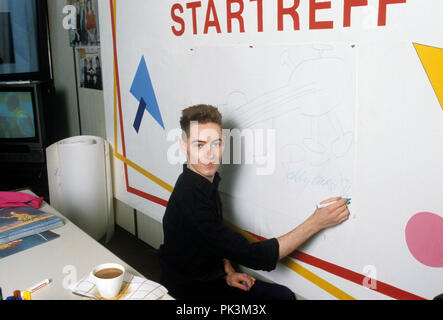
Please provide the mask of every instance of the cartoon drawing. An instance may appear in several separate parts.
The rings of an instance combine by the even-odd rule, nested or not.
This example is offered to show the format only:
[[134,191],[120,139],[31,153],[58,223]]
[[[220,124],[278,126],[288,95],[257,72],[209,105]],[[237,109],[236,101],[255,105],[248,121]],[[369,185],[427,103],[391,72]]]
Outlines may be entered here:
[[[241,91],[234,91],[229,94],[227,104],[228,117],[235,120],[236,125],[241,128],[247,128],[266,121],[288,116],[303,116],[310,122],[310,131],[305,134],[303,141],[303,148],[312,153],[323,154],[329,159],[333,157],[339,158],[344,156],[350,151],[353,141],[353,132],[344,128],[336,109],[342,106],[349,92],[353,87],[352,83],[353,77],[345,59],[331,53],[335,48],[331,45],[312,45],[311,50],[315,55],[302,59],[295,64],[289,48],[281,53],[281,64],[288,68],[289,73],[287,85],[267,92],[260,96],[250,99]],[[323,141],[319,130],[320,120],[325,120],[335,133],[331,140]]]

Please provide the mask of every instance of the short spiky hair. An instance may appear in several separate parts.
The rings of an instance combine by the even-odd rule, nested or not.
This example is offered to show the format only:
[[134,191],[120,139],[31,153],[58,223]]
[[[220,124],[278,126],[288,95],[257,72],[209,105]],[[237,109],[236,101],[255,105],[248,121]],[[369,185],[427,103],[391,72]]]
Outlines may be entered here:
[[182,110],[182,115],[180,119],[180,124],[181,128],[188,138],[190,131],[190,127],[191,121],[197,121],[202,124],[209,123],[215,123],[222,126],[222,116],[216,107],[210,105],[202,104],[198,104],[200,105],[195,105]]

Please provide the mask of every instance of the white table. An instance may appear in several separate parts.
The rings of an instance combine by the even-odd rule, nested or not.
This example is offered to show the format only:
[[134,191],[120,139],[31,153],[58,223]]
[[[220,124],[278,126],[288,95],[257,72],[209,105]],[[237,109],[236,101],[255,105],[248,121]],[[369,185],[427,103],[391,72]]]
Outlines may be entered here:
[[[143,276],[87,234],[44,201],[40,210],[60,216],[64,220],[65,225],[52,231],[61,237],[1,259],[0,260],[0,286],[2,290],[4,299],[8,296],[13,295],[13,290],[23,290],[47,278],[53,279],[50,284],[32,294],[32,300],[69,300],[86,299],[73,294],[67,287],[73,280],[77,281],[88,274],[94,267],[100,264],[110,262],[118,263],[125,266],[126,270],[138,276]],[[170,295],[165,295],[162,300],[174,300]],[[23,190],[26,192],[34,195],[30,190]]]

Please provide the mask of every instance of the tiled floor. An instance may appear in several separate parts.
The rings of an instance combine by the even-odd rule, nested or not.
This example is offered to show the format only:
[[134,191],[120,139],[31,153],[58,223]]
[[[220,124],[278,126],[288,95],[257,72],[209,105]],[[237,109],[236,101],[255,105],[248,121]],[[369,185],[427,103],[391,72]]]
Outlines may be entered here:
[[161,271],[156,250],[144,242],[117,225],[116,224],[114,237],[110,240],[108,244],[104,244],[104,246],[148,279],[156,282],[160,282]]

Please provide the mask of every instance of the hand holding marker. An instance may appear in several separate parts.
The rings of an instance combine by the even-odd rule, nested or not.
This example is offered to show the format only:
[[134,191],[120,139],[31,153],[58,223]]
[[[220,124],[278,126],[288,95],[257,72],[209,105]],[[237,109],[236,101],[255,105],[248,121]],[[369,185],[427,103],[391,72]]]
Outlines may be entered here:
[[[338,201],[333,201],[331,202],[330,202],[322,204],[317,204],[317,207],[318,209],[326,207],[337,202]],[[346,205],[349,205],[351,200],[351,198],[346,198],[347,202],[346,201]]]

